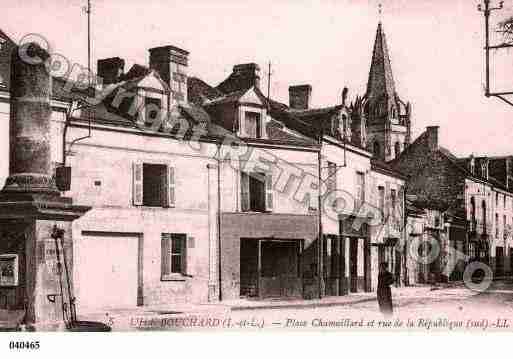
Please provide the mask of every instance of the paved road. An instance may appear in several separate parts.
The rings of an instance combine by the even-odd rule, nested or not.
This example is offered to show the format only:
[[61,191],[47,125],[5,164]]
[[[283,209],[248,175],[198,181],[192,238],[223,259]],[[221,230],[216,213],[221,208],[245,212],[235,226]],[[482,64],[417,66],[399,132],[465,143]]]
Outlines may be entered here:
[[232,312],[232,319],[236,321],[247,318],[267,321],[266,328],[272,327],[290,329],[306,328],[311,329],[349,329],[394,328],[394,323],[397,323],[395,329],[442,330],[470,329],[475,330],[513,330],[513,285],[501,282],[493,284],[489,291],[482,293],[474,292],[465,288],[454,288],[408,293],[404,295],[394,294],[394,315],[386,319],[380,312],[376,301],[372,301],[343,306],[300,309],[262,310],[252,312],[236,313]]
[[513,331],[513,283],[495,282],[487,292],[483,293],[474,292],[464,287],[460,287],[431,290],[427,288],[409,288],[393,289],[394,303],[394,315],[387,319],[380,313],[376,300],[337,306],[305,308],[259,309],[232,311],[225,306],[211,306],[208,310],[181,313],[163,312],[124,313],[112,319],[113,330],[131,330],[221,330],[226,329],[263,330],[366,330],[377,328],[432,330],[448,330],[469,329],[478,331],[485,330],[506,330]]

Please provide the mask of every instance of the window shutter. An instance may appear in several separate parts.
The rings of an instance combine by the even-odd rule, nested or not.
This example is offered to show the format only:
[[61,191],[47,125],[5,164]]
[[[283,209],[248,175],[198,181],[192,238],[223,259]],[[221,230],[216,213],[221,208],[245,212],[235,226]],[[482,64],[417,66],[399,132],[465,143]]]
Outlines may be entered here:
[[247,173],[241,172],[241,210],[244,211],[249,211],[250,203],[249,182],[249,176]]
[[385,219],[386,217],[387,219],[391,212],[391,207],[390,182],[387,181],[385,184]]
[[175,175],[175,168],[171,166],[168,166],[167,172],[167,184],[168,188],[167,193],[167,206],[170,207],[175,207],[176,198],[175,195],[176,191],[175,190],[176,186]]
[[272,186],[273,186],[272,178],[272,174],[267,173],[265,177],[265,192],[266,198],[265,202],[266,206],[266,211],[272,211],[273,209],[273,190]]
[[143,164],[141,163],[134,163],[133,166],[133,204],[137,206],[139,206],[143,205]]
[[161,245],[161,274],[163,275],[167,275],[171,274],[171,236],[168,234],[162,234]]
[[187,238],[185,234],[181,240],[181,273],[184,275],[188,274],[187,273]]

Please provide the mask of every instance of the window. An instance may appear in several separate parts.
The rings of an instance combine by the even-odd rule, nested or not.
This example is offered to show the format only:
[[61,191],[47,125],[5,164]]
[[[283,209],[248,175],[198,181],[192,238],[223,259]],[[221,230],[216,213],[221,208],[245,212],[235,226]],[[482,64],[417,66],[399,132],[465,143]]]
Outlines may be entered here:
[[381,212],[384,220],[385,217],[385,189],[383,186],[379,186],[378,189],[378,207]]
[[506,238],[507,230],[507,222],[506,215],[503,215],[503,237]]
[[159,116],[162,116],[161,110],[162,108],[162,102],[160,98],[149,97],[145,97],[144,114],[144,120],[145,124],[151,124],[156,120],[157,120]]
[[[327,161],[327,177],[325,183],[326,181],[326,195],[328,195],[333,192],[337,191],[337,166],[335,163]],[[337,208],[337,201],[333,201],[332,206],[332,207],[336,212]]]
[[396,214],[397,196],[396,191],[395,189],[391,189],[391,194],[390,192],[391,200],[391,213],[392,219],[395,219]]
[[499,216],[496,212],[495,217],[495,235],[497,239],[499,236]]
[[496,207],[500,206],[499,205],[499,193],[496,193]]
[[471,232],[476,231],[476,212],[475,203],[475,199],[472,195],[470,202],[471,206],[471,213],[470,230]]
[[483,229],[483,233],[486,234],[487,232],[487,212],[486,203],[483,199],[482,204],[482,215]]
[[373,152],[375,156],[375,157],[379,158],[381,154],[381,150],[380,145],[378,141],[375,141],[373,145]]
[[337,167],[335,163],[327,161],[327,177],[326,179],[327,193],[329,193],[337,190]]
[[161,164],[135,163],[133,166],[133,204],[139,206],[162,207],[174,207],[175,203],[175,172],[174,167]]
[[163,233],[161,236],[161,279],[166,280],[171,276],[179,274],[184,275],[186,274],[186,234],[175,234]]
[[357,207],[359,207],[364,204],[365,198],[365,174],[362,172],[357,172],[356,175],[356,203]]
[[504,193],[503,198],[503,206],[505,210],[506,208],[506,196]]
[[394,146],[395,158],[399,157],[401,150],[401,146],[400,142],[396,142]]
[[260,114],[255,112],[245,112],[245,128],[246,136],[250,137],[251,138],[261,138],[261,121]]
[[241,172],[241,211],[252,211],[259,212],[272,211],[273,207],[273,196],[274,196],[272,188],[272,175],[263,173],[249,173]]

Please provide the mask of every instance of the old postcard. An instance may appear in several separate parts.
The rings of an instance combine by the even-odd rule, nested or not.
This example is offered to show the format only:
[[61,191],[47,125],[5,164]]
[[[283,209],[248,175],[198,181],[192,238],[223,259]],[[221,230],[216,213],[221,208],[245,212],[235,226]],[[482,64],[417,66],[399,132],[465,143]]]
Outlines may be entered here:
[[[3,1],[0,28],[0,331],[23,332],[285,332],[289,331],[374,332],[511,332],[513,328],[513,148],[511,143],[513,103],[513,1],[355,0],[321,1],[232,1],[29,0]],[[41,342],[15,339],[5,332],[11,351],[38,351]]]

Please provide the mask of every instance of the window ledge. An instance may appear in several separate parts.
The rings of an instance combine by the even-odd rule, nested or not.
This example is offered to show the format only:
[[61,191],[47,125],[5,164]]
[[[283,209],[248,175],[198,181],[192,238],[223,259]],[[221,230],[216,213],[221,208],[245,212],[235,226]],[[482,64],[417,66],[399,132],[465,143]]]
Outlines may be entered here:
[[189,278],[192,278],[192,276],[190,275],[175,273],[174,274],[164,275],[161,276],[161,281],[185,281]]

